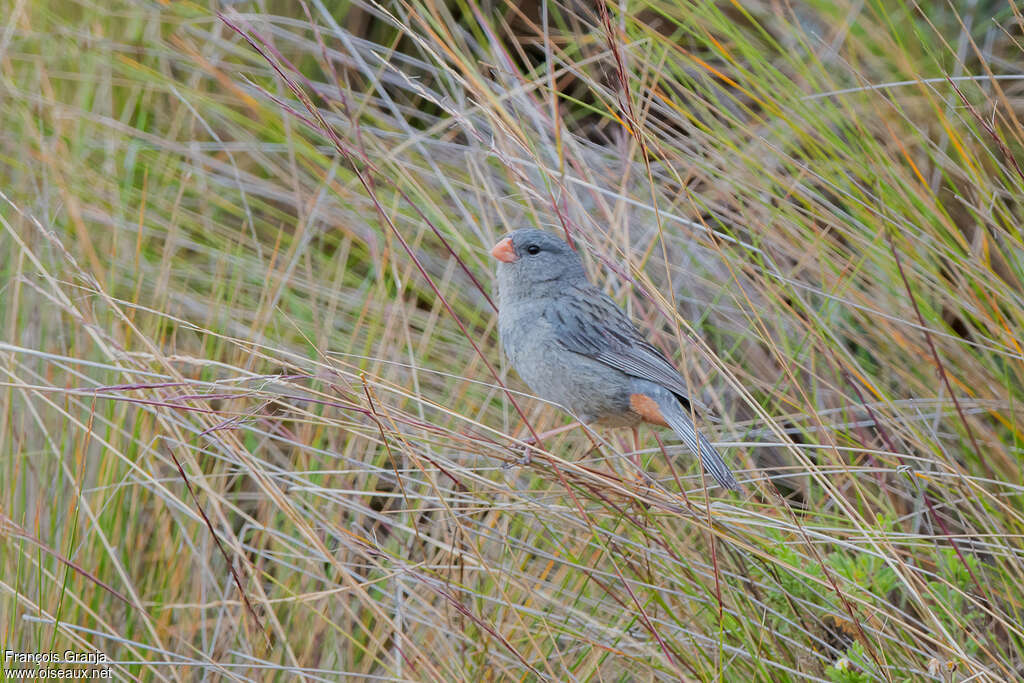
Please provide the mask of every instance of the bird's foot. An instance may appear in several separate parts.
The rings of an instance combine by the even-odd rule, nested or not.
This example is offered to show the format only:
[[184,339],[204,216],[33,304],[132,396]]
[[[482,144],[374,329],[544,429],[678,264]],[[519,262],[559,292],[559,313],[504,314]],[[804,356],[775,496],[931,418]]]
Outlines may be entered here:
[[567,425],[562,426],[541,433],[534,436],[532,430],[530,435],[512,444],[509,449],[522,454],[517,460],[506,463],[501,467],[504,469],[510,469],[516,466],[525,466],[531,464],[533,452],[539,449],[542,440],[558,435],[580,426],[580,422],[574,422]]
[[501,469],[506,470],[510,470],[516,467],[523,467],[531,464],[534,450],[535,441],[532,437],[523,440],[522,443],[514,443],[509,447],[512,452],[520,454],[518,458],[506,462],[502,464]]
[[639,486],[650,487],[655,483],[655,479],[650,474],[643,470],[637,470],[639,471],[634,471],[630,479],[635,485]]

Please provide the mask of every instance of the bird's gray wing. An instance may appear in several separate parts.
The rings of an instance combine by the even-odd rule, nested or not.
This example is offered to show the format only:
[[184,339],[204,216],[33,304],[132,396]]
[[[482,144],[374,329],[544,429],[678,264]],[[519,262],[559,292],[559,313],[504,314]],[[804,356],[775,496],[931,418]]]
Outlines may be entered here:
[[667,389],[702,412],[709,412],[705,405],[690,398],[685,380],[658,349],[646,341],[625,312],[610,298],[595,287],[573,287],[559,297],[554,298],[544,311],[544,316],[556,332],[559,343],[568,350],[594,359],[634,377],[653,382]]

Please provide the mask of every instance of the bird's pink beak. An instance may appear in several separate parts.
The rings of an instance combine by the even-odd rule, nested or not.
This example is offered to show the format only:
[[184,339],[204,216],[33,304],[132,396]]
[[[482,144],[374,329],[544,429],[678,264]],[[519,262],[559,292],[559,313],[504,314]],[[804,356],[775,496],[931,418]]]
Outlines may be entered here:
[[515,262],[518,258],[516,254],[510,237],[506,237],[496,244],[491,251],[492,256],[498,260],[507,263]]

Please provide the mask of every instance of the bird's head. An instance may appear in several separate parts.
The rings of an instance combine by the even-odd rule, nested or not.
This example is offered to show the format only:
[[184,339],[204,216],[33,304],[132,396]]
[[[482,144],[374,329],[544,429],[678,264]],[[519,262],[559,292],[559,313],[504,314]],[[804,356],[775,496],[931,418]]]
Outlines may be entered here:
[[563,240],[547,232],[532,228],[513,231],[500,240],[490,252],[499,261],[497,270],[499,293],[503,300],[532,297],[586,280],[586,275],[580,255]]

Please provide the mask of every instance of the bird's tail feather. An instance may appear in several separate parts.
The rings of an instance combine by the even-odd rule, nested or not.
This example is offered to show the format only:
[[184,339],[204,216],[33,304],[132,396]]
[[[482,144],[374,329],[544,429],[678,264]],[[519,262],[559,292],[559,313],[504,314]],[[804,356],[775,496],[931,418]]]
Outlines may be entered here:
[[739,490],[739,484],[719,453],[704,436],[696,431],[694,421],[689,411],[685,410],[676,397],[666,389],[659,387],[660,391],[650,392],[651,396],[657,403],[666,422],[692,452],[699,457],[706,471],[723,487],[734,490]]

